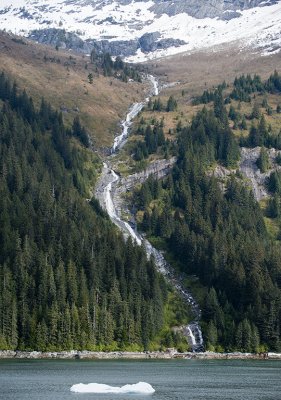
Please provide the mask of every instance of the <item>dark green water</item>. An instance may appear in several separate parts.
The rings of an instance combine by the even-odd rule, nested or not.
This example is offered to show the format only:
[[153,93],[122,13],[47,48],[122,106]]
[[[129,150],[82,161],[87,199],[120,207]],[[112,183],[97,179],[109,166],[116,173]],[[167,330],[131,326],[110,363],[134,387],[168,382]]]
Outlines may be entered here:
[[[7,400],[36,400],[40,399],[53,400],[75,399],[84,400],[92,399],[109,400],[141,400],[145,399],[160,400],[195,400],[199,399],[214,400],[272,400],[281,399],[281,361],[214,361],[184,360],[144,361],[76,361],[12,360],[0,360],[0,399]],[[149,382],[157,392],[150,396],[138,395],[94,394],[75,394],[70,392],[70,388],[73,384],[94,382],[107,384],[113,386],[122,386],[128,383],[136,383],[140,381]]]

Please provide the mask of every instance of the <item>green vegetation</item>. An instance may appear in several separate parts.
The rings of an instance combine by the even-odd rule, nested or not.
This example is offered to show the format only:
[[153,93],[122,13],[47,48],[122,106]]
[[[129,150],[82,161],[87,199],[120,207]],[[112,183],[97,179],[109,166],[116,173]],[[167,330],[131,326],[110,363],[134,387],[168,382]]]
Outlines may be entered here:
[[151,154],[159,152],[167,158],[172,148],[172,143],[168,140],[165,139],[163,129],[163,123],[156,121],[152,121],[155,123],[146,125],[144,121],[140,121],[142,122],[138,128],[136,134],[142,137],[142,140],[136,140],[132,146],[131,151],[134,155],[134,158],[137,162],[147,158]]
[[167,348],[175,347],[181,352],[188,351],[190,350],[189,345],[187,341],[178,330],[174,328],[179,325],[179,321],[181,321],[181,325],[186,324],[192,319],[192,315],[187,314],[188,309],[179,296],[174,293],[169,293],[168,297],[167,302],[164,309],[164,321],[163,326],[154,340],[150,343],[149,348],[150,351],[159,350],[163,350]]
[[148,110],[157,111],[162,111],[171,112],[176,110],[177,108],[177,103],[176,99],[172,96],[170,96],[167,101],[166,106],[163,104],[160,98],[160,97],[155,98],[154,102],[150,99],[147,106]]
[[178,155],[178,161],[170,174],[160,182],[150,178],[135,192],[133,202],[139,211],[137,215],[140,228],[149,236],[157,238],[163,248],[167,250],[169,258],[180,271],[187,275],[194,275],[199,278],[202,313],[202,325],[207,348],[213,350],[264,351],[268,349],[275,351],[281,351],[280,325],[281,319],[281,250],[279,240],[273,240],[272,232],[267,232],[267,226],[272,225],[270,218],[277,218],[280,214],[280,205],[281,181],[279,172],[275,172],[270,175],[268,183],[270,191],[275,194],[266,206],[265,212],[268,217],[265,224],[263,211],[243,182],[234,176],[230,176],[223,191],[218,180],[205,174],[211,166],[218,163],[228,167],[235,167],[239,157],[238,141],[234,135],[231,121],[247,128],[246,120],[254,119],[249,135],[240,139],[240,144],[251,146],[263,146],[257,163],[263,173],[270,167],[268,153],[265,147],[273,146],[279,148],[280,134],[273,134],[262,113],[258,116],[256,112],[257,107],[252,108],[252,114],[244,115],[242,109],[227,106],[235,97],[238,101],[250,102],[252,93],[279,92],[279,75],[275,73],[264,84],[258,76],[237,78],[230,96],[224,94],[226,84],[211,92],[203,92],[204,103],[212,101],[214,106],[205,107],[194,116],[189,127],[178,123],[178,132],[176,148]]
[[262,146],[259,157],[258,158],[256,163],[261,172],[261,173],[265,173],[270,167],[270,163],[268,154],[267,150],[263,147]]
[[105,76],[113,76],[125,82],[126,82],[130,79],[134,80],[141,83],[141,76],[138,70],[134,67],[122,61],[121,57],[117,56],[114,62],[109,53],[97,53],[94,48],[91,53],[91,62],[96,65],[97,73],[100,68]]
[[170,96],[167,102],[166,110],[167,112],[174,111],[177,109],[177,102],[173,96]]
[[230,95],[230,98],[241,101],[246,102],[251,102],[251,98],[250,95],[255,92],[264,93],[266,89],[266,86],[262,83],[261,78],[257,75],[256,74],[253,78],[249,75],[245,76],[245,75],[240,76],[242,77],[236,78],[235,77],[234,84],[234,88]]
[[37,350],[98,349],[102,350],[147,348],[164,325],[163,318],[168,291],[164,280],[155,270],[153,263],[147,260],[144,251],[129,240],[125,242],[94,199],[88,202],[89,188],[94,184],[100,163],[91,151],[87,149],[87,134],[78,119],[74,120],[72,129],[65,129],[61,114],[55,112],[43,99],[39,112],[34,108],[32,100],[24,93],[19,93],[3,73],[0,77],[0,97],[1,101],[0,124],[0,349],[32,349]]
[[[276,106],[275,97],[281,94],[281,78],[276,70],[267,81],[263,82],[258,74],[253,77],[249,75],[245,75],[235,78],[231,92],[225,82],[212,91],[205,90],[202,96],[197,97],[193,101],[193,105],[206,104],[213,102],[215,109],[218,102],[223,102],[227,108],[229,121],[231,128],[235,131],[239,129],[245,132],[248,128],[247,120],[249,123],[249,135],[243,134],[240,139],[240,145],[248,147],[263,146],[269,148],[273,147],[277,149],[281,149],[281,142],[280,121],[277,117],[280,111],[280,106],[278,102]],[[276,130],[274,132],[268,120],[272,121]],[[264,98],[260,99],[261,95]],[[270,102],[273,98],[273,103]]]
[[268,190],[273,193],[281,194],[281,171],[274,171],[270,174],[267,185],[268,186]]
[[213,91],[207,90],[204,91],[202,96],[197,97],[194,99],[193,100],[193,105],[203,104],[207,104],[215,100],[216,95],[217,97],[218,92],[222,92],[226,87],[227,86],[225,82],[222,83],[222,84],[218,86],[216,90]]
[[[169,291],[164,280],[156,271],[152,261],[147,261],[144,251],[129,240],[125,242],[94,199],[86,201],[95,182],[100,162],[89,149],[91,145],[87,132],[76,116],[70,129],[64,126],[62,116],[43,100],[38,111],[25,92],[19,93],[3,73],[0,82],[0,349],[60,350],[64,349],[115,350],[152,350],[175,346],[182,351],[188,348],[187,342],[173,326],[187,322],[191,318],[181,300]],[[281,133],[273,130],[267,119],[278,115],[278,102],[274,108],[270,97],[281,93],[281,79],[276,71],[264,84],[259,77],[243,76],[236,79],[232,90],[224,83],[212,91],[205,91],[203,96],[194,100],[195,104],[206,104],[186,127],[174,112],[180,107],[172,95],[164,105],[159,96],[148,104],[148,111],[155,115],[160,110],[175,119],[177,139],[172,143],[164,133],[164,120],[142,120],[135,132],[137,140],[128,144],[138,167],[146,165],[148,157],[156,155],[168,157],[177,153],[178,161],[170,174],[162,182],[149,178],[135,193],[132,200],[137,210],[139,227],[168,253],[168,257],[191,285],[193,276],[202,310],[202,325],[207,348],[211,350],[281,351],[280,327],[281,317],[281,252],[280,245],[281,173],[275,171],[270,175],[267,183],[272,196],[262,210],[247,187],[235,176],[230,176],[222,191],[221,182],[206,173],[216,164],[235,169],[240,156],[239,145],[252,147],[263,146],[257,164],[262,173],[270,168],[267,147],[281,148]],[[108,55],[93,54],[92,58],[99,72],[125,80],[138,79],[138,72],[126,65],[117,57],[114,63]],[[236,136],[238,129],[246,131],[238,141]],[[94,74],[89,73],[87,82],[94,83]],[[259,94],[264,100],[258,101]]]

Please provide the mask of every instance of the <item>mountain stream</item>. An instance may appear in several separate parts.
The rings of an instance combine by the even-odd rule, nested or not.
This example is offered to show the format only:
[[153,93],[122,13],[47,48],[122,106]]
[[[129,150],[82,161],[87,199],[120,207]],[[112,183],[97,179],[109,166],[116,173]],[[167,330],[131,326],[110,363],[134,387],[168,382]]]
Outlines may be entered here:
[[[164,258],[163,253],[152,246],[149,241],[127,222],[122,219],[121,212],[117,209],[115,195],[117,187],[122,185],[121,178],[112,168],[112,160],[115,154],[126,142],[132,122],[148,101],[149,97],[143,102],[133,104],[128,113],[125,119],[122,123],[122,131],[120,135],[115,138],[114,143],[111,149],[111,154],[103,164],[103,169],[99,180],[96,187],[95,194],[101,205],[108,213],[113,223],[116,224],[123,233],[125,237],[130,237],[139,245],[143,245],[149,258],[153,257],[157,268],[160,273],[164,275],[166,280],[172,285],[184,300],[191,308],[195,319],[188,325],[175,328],[175,330],[182,333],[187,339],[193,352],[203,351],[204,347],[201,329],[199,323],[201,316],[201,311],[199,305],[188,290],[182,285],[182,280],[173,270]],[[150,74],[148,78],[151,84],[152,89],[150,95],[158,95],[159,91],[158,81]],[[166,171],[174,162],[168,163],[164,164]]]

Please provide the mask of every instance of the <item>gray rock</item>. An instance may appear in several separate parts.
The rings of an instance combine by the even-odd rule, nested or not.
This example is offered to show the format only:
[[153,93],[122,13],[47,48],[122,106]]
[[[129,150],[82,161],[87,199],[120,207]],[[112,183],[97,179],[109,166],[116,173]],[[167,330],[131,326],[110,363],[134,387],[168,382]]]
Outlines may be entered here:
[[235,18],[239,18],[241,15],[241,13],[236,11],[226,11],[222,14],[221,18],[222,20],[226,20],[228,21]]
[[[270,0],[266,2],[263,0],[197,0],[156,0],[155,5],[151,7],[151,11],[154,11],[157,15],[161,15],[164,13],[168,14],[169,16],[173,16],[183,12],[187,13],[191,16],[200,19],[208,17],[213,18],[220,18],[225,19],[224,11],[236,11],[243,10],[251,8],[258,6],[263,6],[276,3],[276,0]],[[229,13],[228,19],[235,18],[238,16],[235,12],[234,14]]]
[[172,47],[179,47],[188,43],[182,40],[178,39],[166,38],[168,39],[163,39],[159,40],[156,44],[157,45],[157,49],[166,49]]
[[30,32],[29,38],[37,41],[40,43],[47,44],[55,47],[56,46],[66,49],[71,49],[79,51],[83,51],[85,47],[85,43],[79,36],[74,33],[70,33],[65,31],[66,30],[61,29],[49,28],[51,29],[34,30]]
[[141,50],[145,53],[151,52],[155,51],[159,49],[166,49],[173,46],[178,47],[182,45],[186,44],[186,42],[182,40],[178,39],[172,39],[170,38],[157,40],[161,37],[159,32],[154,32],[152,33],[147,33],[140,37],[139,42],[139,46]]
[[156,41],[159,39],[160,35],[160,33],[158,32],[155,32],[151,33],[147,33],[140,37],[139,42],[140,48],[141,48],[143,52],[148,52],[153,51],[157,49],[156,45]]
[[126,57],[135,54],[138,48],[139,48],[139,44],[137,40],[123,41],[115,41],[103,40],[99,41],[95,40],[89,40],[85,43],[87,43],[87,47],[94,49],[98,52],[101,53],[109,53],[113,56],[121,56]]
[[0,10],[0,15],[3,15],[9,12],[11,8],[11,6],[9,7],[7,7]]
[[124,41],[96,40],[88,39],[84,41],[79,36],[74,33],[69,33],[64,30],[51,28],[52,29],[36,30],[32,31],[29,38],[40,43],[46,44],[64,49],[70,49],[79,52],[88,54],[94,49],[99,53],[109,53],[113,56],[118,56],[127,57],[135,54],[139,48],[145,53],[154,51],[158,49],[166,49],[173,46],[179,46],[185,44],[184,41],[177,39],[170,39],[172,38],[158,40],[160,36],[159,32],[150,33],[143,35],[140,39]]
[[[145,53],[153,52],[159,49],[166,49],[172,47],[178,47],[187,43],[182,40],[169,38],[161,39],[160,32],[155,32],[147,33],[133,40],[116,40],[112,37],[107,37],[100,40],[90,39],[84,40],[75,33],[69,33],[62,29],[51,29],[35,30],[30,33],[29,37],[41,43],[47,44],[65,49],[71,49],[77,52],[89,53],[94,49],[98,52],[107,52],[114,56],[120,56],[127,57],[136,54],[138,49]],[[258,6],[264,6],[276,3],[276,0],[270,0],[266,1],[262,0],[155,0],[155,4],[150,9],[159,17],[165,13],[171,16],[184,12],[199,19],[208,17],[229,20],[237,18],[241,15],[240,11]],[[82,7],[91,4],[97,9],[104,7],[107,4],[111,4],[113,0],[80,0],[79,3]],[[108,23],[118,25],[114,18],[110,16],[102,20],[92,21],[92,16],[85,18],[85,22],[99,24]],[[135,20],[130,22],[130,27],[136,30],[144,28],[139,21]],[[31,17],[28,13],[28,9],[22,8],[21,13],[22,17],[27,18]],[[118,0],[119,4],[126,5],[131,4],[132,0]],[[78,0],[69,0],[68,4],[76,4]]]

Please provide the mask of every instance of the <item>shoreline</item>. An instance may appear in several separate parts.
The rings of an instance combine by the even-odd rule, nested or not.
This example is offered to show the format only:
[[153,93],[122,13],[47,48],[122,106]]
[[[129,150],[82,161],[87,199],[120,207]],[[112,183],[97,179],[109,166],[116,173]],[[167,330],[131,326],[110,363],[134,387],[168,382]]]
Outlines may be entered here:
[[70,351],[46,352],[36,351],[22,351],[4,350],[0,351],[0,359],[60,359],[72,360],[74,359],[83,360],[111,360],[115,359],[119,360],[123,359],[128,360],[163,359],[184,359],[207,360],[267,360],[281,360],[281,353],[243,353],[239,352],[225,353],[207,352],[197,353],[193,352],[179,353],[173,349],[163,352],[158,351],[152,352],[128,352],[124,351],[107,352],[85,351],[78,351],[74,350]]

